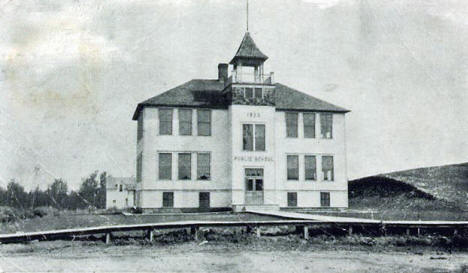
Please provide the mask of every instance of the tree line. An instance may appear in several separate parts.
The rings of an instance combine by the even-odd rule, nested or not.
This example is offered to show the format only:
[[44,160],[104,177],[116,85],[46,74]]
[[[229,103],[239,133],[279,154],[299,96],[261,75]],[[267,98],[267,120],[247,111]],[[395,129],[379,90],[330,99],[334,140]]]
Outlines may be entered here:
[[22,185],[13,179],[8,184],[6,189],[0,186],[0,206],[7,206],[22,209],[33,209],[39,207],[53,207],[59,209],[69,209],[73,210],[93,207],[96,208],[105,208],[106,197],[106,183],[107,173],[95,171],[83,180],[78,191],[68,191],[67,183],[62,179],[56,179],[48,186],[46,190],[42,190],[37,186],[34,190],[26,191]]

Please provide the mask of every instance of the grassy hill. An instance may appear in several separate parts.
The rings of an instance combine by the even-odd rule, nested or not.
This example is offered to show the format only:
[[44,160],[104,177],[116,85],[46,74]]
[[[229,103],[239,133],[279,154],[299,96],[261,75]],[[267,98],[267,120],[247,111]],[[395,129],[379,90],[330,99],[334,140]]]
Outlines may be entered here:
[[351,209],[370,210],[376,210],[384,219],[430,219],[463,220],[468,219],[468,163],[415,169],[377,175],[349,181],[349,201]]
[[420,191],[430,194],[436,199],[443,200],[459,205],[468,206],[468,163],[464,163],[462,164],[448,165],[415,169],[402,171],[379,175],[379,176],[392,179],[406,183],[414,187]]

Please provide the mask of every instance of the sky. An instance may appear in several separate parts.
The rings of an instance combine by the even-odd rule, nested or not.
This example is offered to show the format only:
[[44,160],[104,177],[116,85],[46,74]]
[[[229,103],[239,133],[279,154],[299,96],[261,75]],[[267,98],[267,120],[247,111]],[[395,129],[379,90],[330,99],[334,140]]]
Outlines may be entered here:
[[[233,57],[246,30],[245,0],[165,0],[115,1],[36,0],[14,1],[0,0],[0,140],[0,186],[5,186],[13,177],[28,189],[38,186],[44,188],[56,178],[63,178],[71,188],[78,188],[82,178],[96,170],[105,171],[114,176],[135,176],[136,123],[131,118],[137,103],[194,78],[217,78],[217,63],[227,62]],[[391,171],[468,161],[468,5],[465,0],[289,0],[249,0],[249,30],[258,47],[269,57],[264,71],[274,71],[276,81],[351,110],[346,119],[348,175],[350,179]]]

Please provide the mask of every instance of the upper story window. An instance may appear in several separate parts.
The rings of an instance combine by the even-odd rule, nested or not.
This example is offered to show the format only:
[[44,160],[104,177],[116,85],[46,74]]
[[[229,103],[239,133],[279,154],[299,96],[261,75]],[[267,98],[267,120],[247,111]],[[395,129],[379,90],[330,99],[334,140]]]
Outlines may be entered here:
[[305,174],[305,180],[317,180],[316,161],[316,156],[310,155],[306,155],[304,156]]
[[322,159],[322,164],[323,180],[326,181],[333,181],[334,179],[334,167],[333,156],[323,156]]
[[286,129],[287,137],[298,137],[298,113],[290,112],[286,112]]
[[172,121],[173,109],[159,109],[159,134],[162,135],[172,135]]
[[178,156],[178,179],[181,180],[190,180],[191,178],[191,153],[179,153]]
[[180,109],[178,110],[179,118],[179,135],[192,135],[192,109]]
[[315,138],[315,121],[316,117],[315,113],[303,113],[303,117],[304,133],[304,137],[307,138]]
[[265,125],[261,124],[243,124],[243,150],[246,151],[265,151]]
[[159,179],[162,180],[171,180],[172,178],[172,154],[170,153],[159,153]]
[[198,131],[198,136],[210,136],[211,134],[211,110],[203,109],[198,109],[197,112],[197,117],[198,123],[197,121]]
[[210,153],[197,153],[197,179],[200,180],[209,180],[211,176],[210,171]]
[[332,137],[333,125],[333,115],[330,113],[321,113],[320,116],[321,138],[327,139],[331,139],[333,136]]
[[121,183],[119,186],[119,192],[122,192],[123,190],[123,186]]
[[299,156],[297,155],[287,155],[287,179],[290,180],[298,180],[299,178]]

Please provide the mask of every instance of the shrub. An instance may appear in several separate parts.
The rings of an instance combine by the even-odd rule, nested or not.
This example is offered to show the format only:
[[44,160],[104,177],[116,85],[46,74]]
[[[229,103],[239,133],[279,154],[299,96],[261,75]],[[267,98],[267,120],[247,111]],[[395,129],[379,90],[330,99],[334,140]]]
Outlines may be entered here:
[[6,222],[10,222],[14,221],[18,219],[18,215],[15,212],[13,208],[5,206],[0,206],[0,221],[4,223]]
[[38,207],[33,209],[33,215],[39,217],[43,217],[48,215],[52,215],[57,216],[60,214],[58,210],[56,208],[50,207],[46,207],[42,206],[44,207]]

